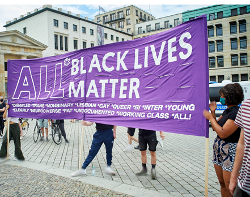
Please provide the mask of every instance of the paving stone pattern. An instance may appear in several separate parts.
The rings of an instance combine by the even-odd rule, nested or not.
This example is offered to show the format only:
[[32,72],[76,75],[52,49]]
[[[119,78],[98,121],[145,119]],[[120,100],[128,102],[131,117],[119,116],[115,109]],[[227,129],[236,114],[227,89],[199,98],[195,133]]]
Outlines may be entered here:
[[[157,180],[152,180],[150,174],[151,167],[150,154],[148,150],[147,155],[147,165],[149,172],[147,176],[138,177],[134,174],[141,170],[141,158],[140,151],[134,149],[132,153],[125,153],[124,150],[128,145],[127,134],[127,129],[124,127],[117,127],[117,137],[114,142],[112,168],[116,172],[116,176],[112,176],[105,174],[106,162],[106,152],[104,144],[95,158],[87,169],[87,173],[90,177],[93,165],[95,168],[95,176],[109,180],[128,184],[134,186],[161,192],[170,196],[205,196],[205,138],[171,133],[165,133],[164,145],[164,149],[158,144],[156,153],[157,157],[157,163],[156,167],[157,175]],[[22,150],[26,160],[32,162],[74,171],[78,169],[79,161],[79,151],[81,140],[82,132],[84,133],[83,138],[84,143],[83,148],[82,162],[87,157],[95,130],[95,125],[83,128],[79,121],[72,123],[68,120],[65,120],[65,130],[70,143],[68,144],[63,141],[60,145],[56,145],[51,138],[51,132],[49,128],[49,142],[44,141],[35,143],[32,138],[35,121],[29,120],[30,124],[28,133],[21,141]],[[209,158],[208,193],[209,197],[220,196],[219,185],[212,163],[212,145],[216,134],[210,129],[209,152]],[[10,142],[10,155],[14,156],[14,148],[13,141]],[[138,130],[136,130],[135,136],[138,136]],[[133,146],[138,145],[134,141]],[[159,131],[156,136],[159,138]]]

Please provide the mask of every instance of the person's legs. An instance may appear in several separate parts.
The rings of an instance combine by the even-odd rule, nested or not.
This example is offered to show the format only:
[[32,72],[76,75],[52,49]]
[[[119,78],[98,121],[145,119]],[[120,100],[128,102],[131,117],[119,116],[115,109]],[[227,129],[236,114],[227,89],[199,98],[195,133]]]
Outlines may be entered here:
[[0,115],[0,135],[3,135],[4,125],[3,117],[4,116]]
[[217,176],[220,184],[221,192],[221,196],[224,197],[229,197],[231,196],[226,187],[224,180],[222,167],[215,164],[214,165],[214,166],[216,173]]
[[68,143],[69,142],[66,137],[66,133],[64,127],[64,122],[61,122],[59,125],[59,127],[61,131],[62,135],[64,138],[66,143]]
[[5,134],[3,138],[2,144],[0,152],[0,158],[5,158],[7,155],[7,132],[5,132]]
[[114,138],[113,131],[112,129],[108,130],[105,130],[104,132],[103,139],[106,149],[106,154],[107,166],[106,170],[105,170],[107,174],[114,175],[115,175],[115,172],[111,169],[112,159],[112,151],[114,142]]
[[15,124],[10,124],[10,132],[12,137],[13,135],[13,138],[15,146],[15,157],[19,160],[23,160],[25,159],[21,150],[20,134],[20,129],[18,124],[17,123]]
[[129,146],[123,151],[127,152],[131,152],[132,150],[132,142],[133,136],[135,132],[135,128],[130,128],[129,126],[127,132],[128,136],[128,140]]

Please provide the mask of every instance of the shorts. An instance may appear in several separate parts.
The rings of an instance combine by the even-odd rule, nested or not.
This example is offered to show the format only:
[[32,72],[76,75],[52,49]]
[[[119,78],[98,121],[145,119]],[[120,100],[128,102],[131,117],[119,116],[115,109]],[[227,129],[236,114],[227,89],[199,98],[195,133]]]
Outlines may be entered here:
[[213,148],[213,163],[217,165],[222,167],[223,170],[227,171],[232,172],[233,167],[236,153],[237,143],[233,143],[227,142],[221,139],[217,136],[214,141]]
[[42,127],[48,128],[48,119],[39,119],[39,125],[42,129]]
[[129,126],[127,132],[130,136],[134,136],[135,130],[135,128],[131,128]]
[[157,139],[155,132],[154,134],[148,136],[140,135],[139,136],[139,147],[140,151],[144,151],[147,150],[147,143],[149,146],[149,151],[156,151],[156,147],[158,142]]
[[238,185],[237,183],[237,185],[234,192],[233,197],[249,197],[249,194],[241,189]]

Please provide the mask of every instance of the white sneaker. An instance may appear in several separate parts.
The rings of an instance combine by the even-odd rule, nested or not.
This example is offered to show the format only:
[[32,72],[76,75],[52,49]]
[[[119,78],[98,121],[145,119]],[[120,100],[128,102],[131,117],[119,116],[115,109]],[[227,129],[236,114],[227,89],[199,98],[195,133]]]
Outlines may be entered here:
[[81,169],[83,168],[80,169],[76,171],[71,174],[72,177],[86,175],[87,174],[86,171],[86,169]]
[[158,141],[160,144],[163,150],[164,150],[163,141],[162,140],[158,140]]
[[110,168],[112,167],[107,167],[105,170],[106,173],[110,175],[115,175],[115,172]]
[[133,149],[132,144],[128,146],[124,151],[125,152],[132,152]]

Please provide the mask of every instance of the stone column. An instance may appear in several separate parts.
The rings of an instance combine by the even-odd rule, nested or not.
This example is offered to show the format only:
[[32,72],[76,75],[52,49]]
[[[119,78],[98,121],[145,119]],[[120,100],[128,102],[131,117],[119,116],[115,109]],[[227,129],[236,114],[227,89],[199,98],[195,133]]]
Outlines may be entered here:
[[6,97],[5,96],[5,76],[4,61],[4,54],[0,53],[0,96]]

